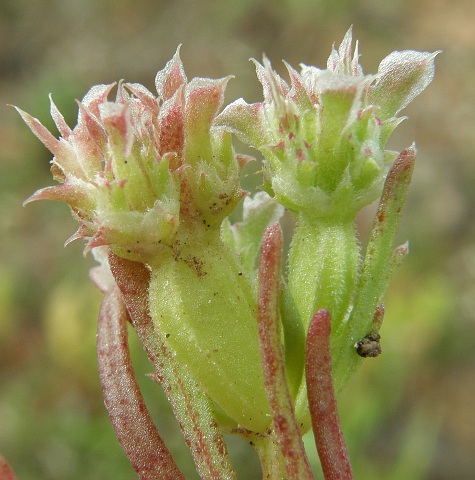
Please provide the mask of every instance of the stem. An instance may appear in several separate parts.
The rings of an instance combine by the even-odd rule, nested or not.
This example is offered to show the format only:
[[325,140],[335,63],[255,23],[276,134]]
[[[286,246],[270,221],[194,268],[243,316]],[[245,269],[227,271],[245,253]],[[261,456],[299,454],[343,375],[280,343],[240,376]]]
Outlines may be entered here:
[[[298,225],[291,244],[288,263],[288,283],[284,296],[285,302],[295,314],[290,316],[298,319],[300,329],[306,332],[314,314],[318,309],[325,308],[330,312],[334,334],[334,339],[338,337],[348,313],[354,295],[360,257],[359,246],[353,221],[337,219],[333,222],[327,219],[311,219],[301,214],[298,219]],[[284,326],[287,361],[293,364],[301,362],[300,388],[296,397],[295,406],[296,416],[303,425],[303,430],[307,431],[310,427],[308,411],[306,386],[303,376],[305,360],[302,353],[305,349],[305,341],[298,336],[291,337],[286,311],[283,321]],[[297,365],[292,371],[298,371]]]
[[155,330],[148,309],[148,287],[150,279],[150,272],[143,264],[124,259],[110,253],[109,260],[111,269],[127,305],[134,326],[157,373],[151,377],[159,381],[170,403],[181,428],[187,444],[191,452],[199,474],[203,479],[218,480],[227,479],[231,480],[235,478],[235,474],[229,461],[226,445],[214,418],[212,405],[210,400],[175,359]]
[[253,439],[252,443],[258,455],[261,465],[263,477],[263,480],[287,479],[287,470],[280,446],[272,436],[268,437],[261,437]]
[[314,314],[318,309],[325,308],[329,310],[332,320],[333,327],[336,333],[346,314],[354,293],[359,263],[359,246],[353,221],[342,220],[312,219],[300,214],[297,223],[297,227],[292,240],[288,264],[288,286],[289,292],[293,299],[306,331]]
[[[267,227],[263,237],[261,249],[259,270],[258,313],[259,336],[265,387],[273,421],[274,434],[280,448],[289,480],[313,479],[313,477],[301,436],[300,430],[295,415],[292,401],[286,379],[285,367],[280,328],[279,308],[282,252],[282,233],[278,223]],[[266,473],[265,468],[269,468],[269,462],[266,462],[262,469]]]
[[323,471],[325,480],[349,480],[353,479],[348,453],[341,428],[337,409],[337,405],[332,380],[332,372],[330,348],[331,319],[328,311],[323,309],[316,312],[310,325],[307,337],[306,362],[306,378],[309,406],[312,420],[312,424],[315,440]]
[[97,338],[97,344],[99,371],[105,404],[118,439],[140,479],[147,480],[169,480],[185,478],[175,463],[169,451],[161,439],[148,411],[135,378],[131,361],[127,337],[127,321],[128,315],[125,305],[118,287],[114,285],[105,294],[100,311]]

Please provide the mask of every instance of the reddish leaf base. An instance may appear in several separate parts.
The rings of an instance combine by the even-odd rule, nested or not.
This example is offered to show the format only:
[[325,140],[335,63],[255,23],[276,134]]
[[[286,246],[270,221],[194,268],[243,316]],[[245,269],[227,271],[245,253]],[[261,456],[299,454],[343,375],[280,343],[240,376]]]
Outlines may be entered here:
[[[132,315],[134,327],[144,343],[150,359],[157,368],[169,357],[154,340],[153,325],[148,314],[147,299],[148,271],[143,265],[122,260],[112,254],[109,258],[113,273],[119,286],[114,285],[106,291],[99,317],[98,336],[98,350],[99,368],[105,403],[118,438],[131,463],[141,479],[185,479],[159,435],[148,412],[133,373],[127,338],[127,323]],[[280,328],[279,306],[282,252],[282,236],[280,225],[269,226],[264,235],[261,250],[259,274],[258,312],[259,334],[265,386],[273,419],[272,437],[262,449],[265,479],[273,472],[290,480],[312,480],[313,476],[308,462],[287,384]],[[311,322],[307,338],[306,375],[309,405],[317,448],[326,480],[353,480],[347,451],[340,427],[333,387],[330,351],[330,316],[326,310],[319,310]],[[169,399],[174,407],[189,412],[182,417],[178,416],[199,471],[202,478],[217,480],[235,478],[228,462],[226,448],[213,418],[206,413],[208,406],[199,399],[200,393],[179,381],[180,373],[173,364],[170,371],[158,368],[155,375],[173,396]],[[0,480],[14,480],[13,472],[4,461],[6,474]]]

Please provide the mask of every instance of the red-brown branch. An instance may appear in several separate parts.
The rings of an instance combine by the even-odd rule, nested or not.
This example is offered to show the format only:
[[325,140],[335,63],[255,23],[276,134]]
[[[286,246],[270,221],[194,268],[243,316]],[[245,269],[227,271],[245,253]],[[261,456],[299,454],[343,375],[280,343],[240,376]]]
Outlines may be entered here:
[[279,307],[281,272],[282,246],[282,234],[279,224],[275,224],[268,227],[264,233],[261,248],[259,271],[258,314],[259,337],[265,387],[273,420],[274,432],[279,444],[289,479],[299,480],[314,479],[305,451],[299,427],[295,415],[293,406],[286,379],[285,366],[281,341]]
[[330,348],[331,319],[328,311],[323,309],[317,311],[310,324],[307,339],[305,369],[309,406],[315,440],[323,471],[325,480],[352,480],[353,476],[346,445],[340,425],[332,379],[332,370]]
[[128,313],[118,286],[113,286],[106,292],[100,309],[97,340],[97,347],[100,378],[105,402],[112,424],[121,445],[140,479],[147,480],[177,480],[185,478],[175,463],[169,451],[162,440],[148,411],[136,380],[131,361],[127,337],[127,325]]

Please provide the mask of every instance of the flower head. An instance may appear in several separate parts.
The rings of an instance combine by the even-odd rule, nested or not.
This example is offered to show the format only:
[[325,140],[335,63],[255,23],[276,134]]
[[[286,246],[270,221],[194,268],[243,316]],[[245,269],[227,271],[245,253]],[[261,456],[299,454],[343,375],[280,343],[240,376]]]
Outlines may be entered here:
[[71,130],[51,99],[51,114],[61,135],[59,141],[36,119],[18,109],[20,114],[33,132],[54,155],[51,168],[54,178],[60,185],[45,188],[38,191],[26,201],[46,199],[66,202],[80,223],[78,231],[68,241],[84,236],[89,239],[86,250],[102,245],[111,245],[120,256],[142,260],[154,255],[161,245],[170,244],[181,225],[199,224],[216,229],[244,195],[239,186],[240,165],[231,145],[230,134],[213,127],[212,123],[222,104],[224,92],[229,77],[218,80],[196,78],[188,82],[178,52],[156,76],[157,97],[142,85],[119,83],[115,101],[109,101],[108,97],[114,85],[99,85],[92,88],[79,103],[78,125]]
[[263,153],[266,178],[266,189],[275,195],[276,199],[290,210],[318,217],[352,217],[364,206],[379,197],[386,174],[388,161],[395,159],[395,153],[384,149],[390,135],[401,119],[395,116],[429,84],[433,77],[435,54],[410,51],[392,53],[382,61],[376,75],[364,75],[358,60],[358,43],[353,51],[351,28],[336,51],[334,47],[325,70],[302,65],[300,73],[287,64],[290,80],[290,86],[273,69],[265,57],[262,65],[256,62],[257,75],[263,87],[264,102],[250,105],[241,99],[228,106],[218,118],[218,122]]

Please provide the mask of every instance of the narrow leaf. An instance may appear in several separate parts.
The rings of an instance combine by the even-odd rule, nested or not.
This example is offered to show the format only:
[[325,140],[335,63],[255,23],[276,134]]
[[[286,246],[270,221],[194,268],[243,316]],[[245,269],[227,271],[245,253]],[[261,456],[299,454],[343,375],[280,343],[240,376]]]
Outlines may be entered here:
[[26,112],[17,107],[14,107],[27,125],[34,134],[54,156],[60,156],[62,152],[60,143],[38,119],[32,116]]
[[258,309],[259,336],[265,386],[273,420],[274,433],[281,450],[289,480],[314,479],[305,451],[296,417],[286,378],[283,350],[281,340],[279,309],[281,272],[282,250],[282,234],[279,224],[273,224],[266,229],[262,241],[259,270]]
[[372,233],[368,244],[352,313],[344,334],[348,341],[341,341],[342,349],[334,360],[334,367],[337,391],[345,384],[359,363],[354,344],[369,333],[375,312],[382,302],[391,277],[395,269],[407,253],[407,244],[394,249],[394,243],[401,213],[405,203],[415,163],[415,149],[412,147],[401,152],[391,169],[387,177],[378,209],[374,220]]
[[114,285],[106,292],[100,309],[97,340],[99,371],[105,404],[115,431],[121,445],[140,479],[146,480],[185,479],[184,475],[180,472],[169,451],[163,442],[150,416],[135,378],[131,361],[127,337],[127,320],[128,314],[119,289]]
[[337,409],[337,405],[333,386],[330,347],[331,319],[328,310],[322,309],[316,312],[310,324],[307,337],[306,358],[306,379],[309,405],[314,436],[324,475],[325,480],[349,480],[353,479],[347,448],[344,440]]
[[50,114],[54,121],[56,126],[62,137],[67,141],[72,132],[71,128],[67,124],[63,116],[54,103],[51,94],[49,95],[50,103]]

